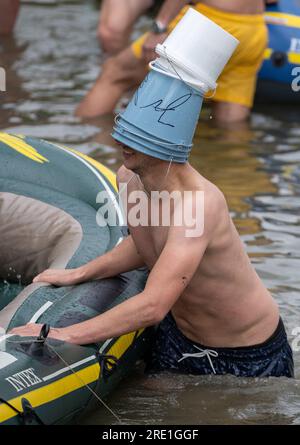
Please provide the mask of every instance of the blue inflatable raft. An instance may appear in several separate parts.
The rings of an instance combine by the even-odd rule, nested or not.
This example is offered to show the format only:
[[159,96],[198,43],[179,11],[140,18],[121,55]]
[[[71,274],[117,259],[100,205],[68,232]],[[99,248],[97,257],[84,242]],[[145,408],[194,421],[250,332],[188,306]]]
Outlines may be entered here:
[[296,0],[279,0],[277,5],[268,6],[265,15],[266,21],[269,31],[269,43],[265,55],[265,59],[259,74],[256,97],[259,102],[286,103],[300,103],[300,1]]

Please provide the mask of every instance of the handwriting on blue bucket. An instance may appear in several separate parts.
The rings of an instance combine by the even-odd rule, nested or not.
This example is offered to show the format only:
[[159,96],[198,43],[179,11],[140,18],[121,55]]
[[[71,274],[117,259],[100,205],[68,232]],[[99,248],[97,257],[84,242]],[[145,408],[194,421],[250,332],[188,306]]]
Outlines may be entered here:
[[191,98],[192,94],[190,92],[189,94],[183,95],[169,103],[166,107],[161,107],[162,103],[163,103],[163,99],[159,99],[147,105],[141,106],[140,105],[140,109],[143,109],[153,107],[155,111],[160,112],[161,112],[161,114],[158,119],[157,122],[167,126],[173,127],[174,129],[175,125],[172,124],[164,121],[162,119],[166,114],[166,113],[171,111],[175,111],[181,106],[184,104]]
[[[167,112],[175,111],[184,104],[192,97],[193,93],[189,93],[172,100],[170,103],[163,107],[162,106],[164,99],[158,99],[151,103],[143,106],[139,106],[140,109],[143,109],[153,107],[155,111],[161,113],[158,118],[157,122],[163,125],[169,126],[173,128],[176,126],[171,123],[169,123],[161,119],[163,119]],[[150,72],[145,78],[135,93],[134,98],[134,105],[138,107],[139,97],[139,93],[143,88],[148,81]]]

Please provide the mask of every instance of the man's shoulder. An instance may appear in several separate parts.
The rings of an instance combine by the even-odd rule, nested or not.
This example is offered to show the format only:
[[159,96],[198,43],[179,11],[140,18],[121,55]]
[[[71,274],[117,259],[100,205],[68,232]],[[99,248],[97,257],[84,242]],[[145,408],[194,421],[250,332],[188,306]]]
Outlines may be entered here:
[[223,193],[216,185],[211,183],[205,188],[204,197],[204,210],[205,226],[213,232],[219,227],[224,225],[224,223],[228,221],[229,211],[226,199]]
[[[213,183],[208,180],[202,176],[197,172],[197,176],[195,182],[194,180],[194,185],[193,189],[202,193],[204,200],[205,208],[205,212],[214,214],[218,210],[228,210],[226,199],[223,192]],[[192,196],[197,197],[197,195],[195,194]]]
[[[224,227],[228,225],[229,211],[225,196],[221,190],[214,184],[205,178],[202,177],[200,181],[197,184],[196,189],[201,191],[201,195],[193,194],[193,214],[202,216],[204,229],[203,234],[209,239],[214,236],[220,227]],[[203,210],[199,212],[199,208]]]
[[225,196],[223,192],[214,184],[208,181],[207,180],[208,184],[205,188],[205,193],[207,200],[210,205],[218,208],[222,208],[226,207],[227,209],[227,204]]

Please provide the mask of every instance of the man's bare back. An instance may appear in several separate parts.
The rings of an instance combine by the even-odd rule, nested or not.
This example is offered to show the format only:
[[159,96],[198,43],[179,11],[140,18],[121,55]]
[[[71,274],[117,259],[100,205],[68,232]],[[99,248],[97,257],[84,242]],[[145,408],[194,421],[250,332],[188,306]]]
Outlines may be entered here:
[[[203,344],[216,347],[224,347],[245,346],[261,343],[273,333],[278,323],[279,315],[277,306],[269,292],[264,286],[252,266],[229,214],[225,199],[220,190],[189,166],[189,174],[184,176],[181,191],[188,190],[204,190],[205,198],[216,210],[213,216],[209,213],[204,215],[206,225],[214,226],[213,237],[209,242],[198,268],[190,282],[172,308],[172,312],[180,330],[190,339]],[[164,247],[168,236],[168,227],[151,227],[150,222],[148,227],[130,227],[130,232],[139,253],[150,270],[152,269]],[[120,177],[121,181],[129,182],[128,187],[128,194],[136,190],[144,190],[137,176],[132,179],[132,172],[123,168]],[[129,211],[133,204],[128,204]]]

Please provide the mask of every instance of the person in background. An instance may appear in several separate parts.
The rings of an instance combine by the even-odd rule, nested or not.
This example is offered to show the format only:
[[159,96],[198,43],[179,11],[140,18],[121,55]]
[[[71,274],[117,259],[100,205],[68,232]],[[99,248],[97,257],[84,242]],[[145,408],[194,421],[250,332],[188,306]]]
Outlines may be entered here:
[[0,19],[0,35],[6,35],[12,32],[18,13],[19,9],[20,1],[18,0],[1,0],[0,3],[1,10]]
[[252,0],[248,2],[241,0],[206,0],[195,2],[183,0],[165,0],[152,24],[150,31],[115,56],[108,59],[104,64],[101,74],[92,88],[77,108],[76,115],[82,117],[96,117],[112,112],[122,95],[139,84],[147,73],[149,61],[156,57],[154,50],[156,45],[163,42],[185,13],[190,5],[236,37],[241,42],[219,79],[217,90],[212,99],[212,117],[219,122],[235,122],[245,120],[249,115],[253,102],[256,84],[257,73],[263,60],[264,54],[267,44],[267,28],[264,20],[265,0]]
[[130,37],[134,24],[138,18],[152,7],[155,0],[102,0],[99,23],[97,33],[103,51],[109,55],[115,55],[128,46]]

